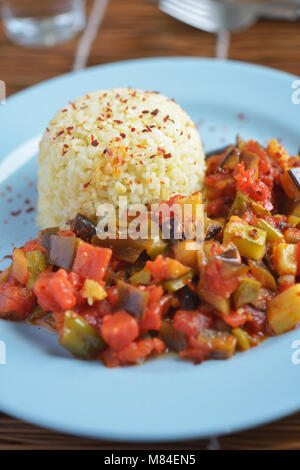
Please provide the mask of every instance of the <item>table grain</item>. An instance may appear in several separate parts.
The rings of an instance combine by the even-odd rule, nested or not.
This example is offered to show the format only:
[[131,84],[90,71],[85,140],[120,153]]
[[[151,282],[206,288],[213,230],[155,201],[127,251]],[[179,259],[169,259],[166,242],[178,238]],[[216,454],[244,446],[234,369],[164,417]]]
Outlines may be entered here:
[[[108,7],[102,26],[92,47],[88,66],[127,59],[158,56],[184,56],[215,57],[216,35],[199,31],[165,15],[152,3],[142,0],[111,0]],[[140,444],[116,443],[70,436],[39,428],[0,413],[0,449],[105,449],[109,450],[124,449],[147,449],[151,450],[168,449],[205,449],[210,446],[214,448],[229,449],[300,449],[300,413],[282,420],[252,430],[221,437],[215,443],[205,440],[162,444]],[[293,23],[261,21],[248,30],[232,35],[229,53],[229,58],[273,67],[300,76],[300,22]],[[37,48],[27,49],[16,46],[6,38],[2,24],[0,22],[0,79],[5,82],[8,96],[44,80],[70,71],[78,42],[78,37],[58,47],[47,49]],[[87,0],[88,11],[91,5],[91,0]]]

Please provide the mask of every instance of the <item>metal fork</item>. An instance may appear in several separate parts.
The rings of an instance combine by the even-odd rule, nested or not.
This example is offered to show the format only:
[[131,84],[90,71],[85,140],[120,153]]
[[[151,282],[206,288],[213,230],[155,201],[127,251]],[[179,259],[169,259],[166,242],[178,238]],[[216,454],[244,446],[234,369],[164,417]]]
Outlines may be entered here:
[[247,2],[240,3],[235,1],[227,2],[216,0],[160,0],[159,6],[162,11],[179,20],[197,28],[210,32],[215,33],[226,30],[229,31],[236,31],[245,29],[251,26],[260,18],[277,19],[294,21],[300,18],[300,0],[272,1],[267,3]]

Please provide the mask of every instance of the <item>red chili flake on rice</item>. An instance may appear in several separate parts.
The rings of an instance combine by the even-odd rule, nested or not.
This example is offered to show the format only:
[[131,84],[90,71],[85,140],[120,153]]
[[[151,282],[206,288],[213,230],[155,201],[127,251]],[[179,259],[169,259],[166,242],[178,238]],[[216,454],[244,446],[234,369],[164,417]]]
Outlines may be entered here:
[[95,147],[99,145],[99,144],[98,140],[93,140],[91,143],[91,145]]

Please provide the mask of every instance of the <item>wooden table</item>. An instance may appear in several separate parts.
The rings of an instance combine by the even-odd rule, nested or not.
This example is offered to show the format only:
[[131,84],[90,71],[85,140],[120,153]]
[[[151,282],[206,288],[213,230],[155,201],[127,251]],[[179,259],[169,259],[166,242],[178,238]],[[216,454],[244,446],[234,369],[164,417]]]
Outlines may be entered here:
[[[144,0],[111,0],[102,27],[92,48],[88,64],[93,65],[125,59],[154,56],[195,56],[214,57],[216,40],[214,35],[199,31],[175,20],[160,12],[156,6]],[[300,23],[271,22],[261,21],[250,29],[232,36],[229,58],[271,66],[300,76]],[[52,49],[24,49],[14,45],[5,37],[2,25],[0,25],[0,79],[6,82],[8,96],[41,81],[67,72],[71,69],[78,40],[76,39]],[[0,449],[73,449],[160,449],[202,449],[207,447],[209,441],[197,441],[164,445],[142,445],[111,443],[68,436],[41,429],[0,414]],[[219,443],[222,449],[268,449],[283,448],[300,449],[300,413],[272,424],[249,431],[220,438]]]

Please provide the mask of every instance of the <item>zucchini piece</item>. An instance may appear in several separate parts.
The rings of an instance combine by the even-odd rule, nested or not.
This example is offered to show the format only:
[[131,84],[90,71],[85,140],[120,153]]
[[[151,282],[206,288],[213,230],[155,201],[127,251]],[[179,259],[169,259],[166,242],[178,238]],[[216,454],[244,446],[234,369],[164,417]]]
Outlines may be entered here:
[[253,302],[258,297],[261,286],[260,282],[254,279],[246,278],[242,280],[239,286],[236,290],[233,295],[234,304],[236,309],[241,307],[246,304]]
[[29,278],[26,284],[28,288],[32,289],[34,284],[38,277],[40,273],[44,272],[47,269],[48,265],[48,258],[46,254],[40,250],[34,250],[26,253],[27,264],[28,268]]
[[272,261],[276,272],[279,276],[287,274],[296,275],[297,273],[297,245],[284,243],[277,244],[273,248]]
[[221,313],[226,316],[230,314],[230,299],[228,298],[224,298],[211,293],[204,287],[203,288],[199,282],[198,288],[198,292],[200,296],[217,310]]
[[275,297],[269,302],[267,310],[267,314],[268,322],[275,334],[280,334],[290,330],[294,328],[300,321],[300,283],[290,287]]
[[293,228],[296,228],[300,223],[300,217],[298,217],[293,215],[289,215],[287,220],[288,224]]
[[260,229],[253,226],[247,224],[243,220],[236,216],[231,216],[230,220],[225,227],[223,241],[225,243],[231,241],[236,245],[239,251],[241,256],[258,260],[262,259],[265,253],[266,235],[266,231]]
[[249,259],[248,262],[250,269],[251,274],[255,277],[255,279],[261,283],[261,286],[272,291],[276,291],[277,290],[277,286],[276,281],[274,277],[262,262],[256,261]]
[[12,273],[14,278],[19,282],[24,285],[25,285],[29,278],[28,265],[28,261],[26,256],[22,249],[18,248],[14,248],[13,252],[13,256]]
[[103,350],[105,346],[104,341],[97,330],[88,324],[83,317],[71,311],[65,311],[64,324],[60,332],[60,337],[59,341],[61,345],[74,355],[83,359],[92,359],[95,355]]
[[237,327],[232,330],[232,334],[237,338],[237,348],[240,350],[244,351],[248,350],[253,342],[253,340],[247,332],[241,328]]
[[201,249],[201,245],[198,241],[186,240],[181,242],[175,243],[172,248],[174,253],[175,259],[181,263],[192,268],[197,269],[198,265],[198,259],[197,255],[199,250]]
[[267,242],[273,243],[282,240],[284,240],[284,236],[280,231],[273,227],[270,223],[265,220],[261,218],[260,218],[256,220],[258,221],[256,226],[263,230],[265,230],[267,235]]

